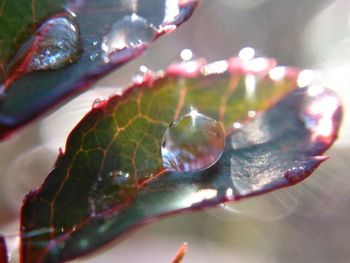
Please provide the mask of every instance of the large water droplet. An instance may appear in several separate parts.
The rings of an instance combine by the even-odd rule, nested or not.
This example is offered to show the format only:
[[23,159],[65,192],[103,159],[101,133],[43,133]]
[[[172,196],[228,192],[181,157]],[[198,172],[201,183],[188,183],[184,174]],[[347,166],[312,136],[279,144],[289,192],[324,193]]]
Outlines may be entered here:
[[108,34],[104,37],[102,42],[101,47],[104,53],[104,60],[109,63],[109,57],[114,54],[114,53],[124,49],[140,47],[145,43],[152,40],[156,32],[155,28],[147,22],[147,20],[133,13],[133,14],[125,16],[113,24]]
[[62,68],[76,61],[79,57],[81,49],[81,43],[78,25],[71,19],[67,17],[53,17],[44,22],[41,26],[35,33],[35,35],[22,46],[14,58],[9,64],[8,67],[10,71],[14,71],[18,73],[26,73],[39,70],[53,70]]
[[164,167],[168,169],[177,171],[194,172],[202,170],[211,167],[220,157],[223,152],[225,143],[225,135],[222,126],[213,119],[195,111],[197,110],[192,110],[190,113],[183,116],[177,121],[171,124],[164,134],[161,151]]

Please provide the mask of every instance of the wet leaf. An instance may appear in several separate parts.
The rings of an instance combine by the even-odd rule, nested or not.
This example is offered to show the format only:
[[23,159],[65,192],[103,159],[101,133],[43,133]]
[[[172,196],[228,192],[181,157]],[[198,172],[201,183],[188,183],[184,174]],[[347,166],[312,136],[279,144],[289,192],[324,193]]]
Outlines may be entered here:
[[[190,61],[170,66],[160,77],[147,75],[121,96],[115,96],[93,108],[71,133],[67,141],[65,152],[59,156],[54,168],[42,186],[26,197],[22,211],[22,238],[21,249],[23,262],[56,262],[75,258],[99,247],[142,224],[163,216],[187,210],[199,209],[288,186],[303,180],[326,158],[320,156],[335,140],[340,120],[341,111],[337,97],[329,91],[319,87],[313,87],[295,90],[298,71],[290,68],[274,67],[274,60],[258,58],[251,61],[232,59],[205,65],[198,61]],[[212,125],[197,126],[197,118],[192,118],[193,130],[188,130],[188,113],[196,116],[200,114],[218,122],[225,130],[226,143],[221,156],[217,162],[203,158],[203,162],[213,162],[205,168],[197,170],[195,165],[190,167],[190,171],[182,172],[163,164],[164,160],[161,149],[164,145],[163,137],[169,127],[180,127],[174,134],[183,131],[178,149],[186,153],[179,159],[204,152],[205,144],[202,137],[197,140],[192,132],[198,132],[198,136],[210,134]],[[194,144],[189,144],[187,130],[194,140]],[[29,235],[41,229],[40,235]],[[208,144],[215,142],[209,135]]]
[[5,241],[3,237],[1,235],[0,238],[0,262],[3,263],[7,263],[8,261],[7,251]]
[[139,55],[159,36],[172,30],[189,18],[197,4],[197,0],[179,1],[175,0],[169,1],[162,0],[142,1],[109,0],[95,1],[30,1],[23,0],[19,1],[1,1],[0,6],[0,138],[4,137],[15,129],[28,122],[65,98],[86,88],[99,78]]

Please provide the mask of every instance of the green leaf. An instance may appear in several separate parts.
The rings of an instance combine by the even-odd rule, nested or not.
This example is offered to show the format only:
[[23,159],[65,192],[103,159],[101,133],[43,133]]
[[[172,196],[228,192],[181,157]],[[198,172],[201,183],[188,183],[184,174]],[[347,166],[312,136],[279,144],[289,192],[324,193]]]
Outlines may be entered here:
[[[168,1],[162,0],[139,1],[107,0],[96,1],[92,0],[82,1],[37,1],[20,0],[16,1],[0,0],[0,139],[4,137],[69,96],[85,89],[98,79],[130,60],[138,56],[158,37],[175,29],[189,18],[197,5],[197,0],[179,2],[175,0]],[[173,8],[171,13],[168,8]]]
[[[22,235],[21,250],[23,262],[58,262],[78,257],[99,247],[150,219],[190,209],[198,209],[249,196],[259,194],[299,182],[311,173],[325,158],[319,157],[334,141],[339,126],[340,108],[338,99],[327,91],[322,90],[313,97],[304,89],[298,90],[276,105],[275,104],[296,88],[297,70],[281,67],[273,68],[275,61],[259,58],[248,62],[235,59],[205,65],[192,61],[173,65],[159,77],[150,75],[124,92],[123,96],[115,96],[97,106],[89,112],[71,133],[67,141],[65,152],[59,156],[54,168],[42,186],[27,196],[22,209]],[[161,148],[163,136],[170,124],[189,113],[194,108],[200,113],[218,121],[225,129],[226,144],[222,157],[212,166],[199,172],[181,172],[164,169]],[[275,105],[270,111],[254,116],[256,112],[266,110]],[[41,229],[41,235],[30,235]],[[329,108],[324,107],[325,103],[331,103]],[[315,107],[319,112],[312,112]]]

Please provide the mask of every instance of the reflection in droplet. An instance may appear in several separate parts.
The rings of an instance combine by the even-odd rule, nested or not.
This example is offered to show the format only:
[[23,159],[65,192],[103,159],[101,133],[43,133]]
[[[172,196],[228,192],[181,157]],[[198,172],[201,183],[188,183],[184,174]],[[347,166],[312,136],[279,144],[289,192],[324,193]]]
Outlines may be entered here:
[[177,121],[171,124],[164,134],[161,151],[164,167],[170,170],[192,172],[199,171],[211,167],[220,157],[223,152],[225,141],[225,135],[222,126],[214,120],[194,110],[183,116]]
[[132,48],[141,47],[145,43],[152,40],[156,32],[155,28],[147,22],[147,20],[133,13],[132,15],[128,15],[119,20],[113,24],[110,30],[104,38],[102,42],[101,47],[104,53],[104,58],[105,62],[109,62],[110,58],[114,53],[125,49]]
[[13,70],[20,73],[41,70],[53,70],[62,68],[75,62],[79,58],[81,47],[81,43],[78,25],[73,20],[66,17],[55,17],[48,20],[36,31],[34,36],[21,47],[13,60],[9,63],[8,67],[10,71]]

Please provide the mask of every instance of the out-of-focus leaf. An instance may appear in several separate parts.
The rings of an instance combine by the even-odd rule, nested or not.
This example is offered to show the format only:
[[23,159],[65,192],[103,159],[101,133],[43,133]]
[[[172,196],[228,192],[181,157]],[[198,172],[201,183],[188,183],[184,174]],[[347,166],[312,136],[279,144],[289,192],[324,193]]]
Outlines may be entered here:
[[80,1],[29,1],[25,0],[11,1],[0,1],[0,138],[4,137],[14,130],[37,116],[63,99],[86,88],[99,78],[128,61],[138,56],[157,38],[161,35],[172,30],[189,18],[197,4],[197,0],[180,1],[174,0],[126,1],[122,0]]
[[[86,115],[69,136],[64,153],[59,156],[54,168],[42,186],[27,196],[22,211],[22,233],[21,250],[23,262],[57,262],[77,257],[95,249],[128,231],[155,218],[186,210],[199,209],[288,186],[303,180],[326,158],[320,156],[334,141],[339,126],[341,111],[337,97],[329,91],[316,87],[300,89],[290,94],[296,87],[297,71],[289,68],[274,67],[275,61],[259,58],[251,61],[232,59],[204,65],[199,62],[190,61],[170,66],[160,77],[147,75],[123,94],[102,102]],[[176,172],[164,168],[161,152],[162,138],[171,123],[192,112],[195,107],[196,112],[218,121],[225,129],[226,144],[221,158],[211,167],[198,172]],[[29,234],[44,228],[40,235]],[[268,109],[273,105],[272,109],[264,113],[255,113]]]
[[1,235],[0,237],[0,263],[7,263],[8,261],[7,251],[5,241],[3,237]]

